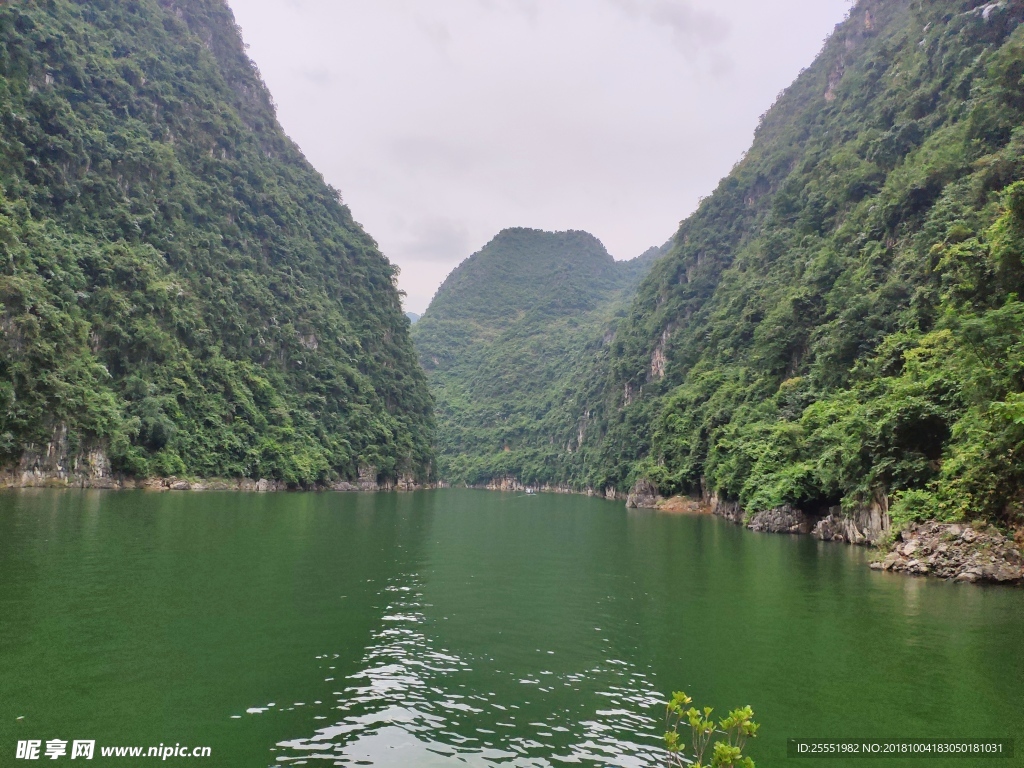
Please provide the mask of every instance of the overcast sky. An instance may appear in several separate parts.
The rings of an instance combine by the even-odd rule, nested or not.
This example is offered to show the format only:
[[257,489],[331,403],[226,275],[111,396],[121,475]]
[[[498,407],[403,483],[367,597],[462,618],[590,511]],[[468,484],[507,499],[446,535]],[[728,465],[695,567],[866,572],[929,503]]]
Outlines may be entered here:
[[506,226],[525,226],[551,230],[583,229],[599,237],[617,259],[631,258],[665,241],[749,146],[758,118],[821,48],[822,42],[851,7],[847,0],[229,0],[253,57],[272,93],[284,128],[331,184],[338,188],[357,219],[400,268],[407,309],[421,314],[447,273]]

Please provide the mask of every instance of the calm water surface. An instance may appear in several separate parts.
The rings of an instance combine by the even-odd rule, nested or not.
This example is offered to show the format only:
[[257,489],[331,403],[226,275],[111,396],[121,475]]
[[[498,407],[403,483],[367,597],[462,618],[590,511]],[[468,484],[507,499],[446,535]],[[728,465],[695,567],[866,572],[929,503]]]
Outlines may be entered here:
[[[169,494],[37,491],[0,494],[0,765],[29,764],[13,760],[18,739],[95,739],[98,745],[204,744],[214,751],[210,760],[168,759],[167,764],[223,766],[360,765],[405,768],[468,766],[657,766],[662,697],[679,687],[718,709],[750,703],[764,727],[751,751],[759,766],[843,766],[851,762],[787,760],[784,741],[791,737],[1010,737],[1024,750],[1024,590],[956,585],[871,572],[862,550],[795,537],[756,535],[715,519],[628,512],[619,504],[592,499],[449,490],[411,494]],[[966,765],[968,761],[915,760],[913,766]],[[100,759],[90,764],[145,765],[147,761]]]

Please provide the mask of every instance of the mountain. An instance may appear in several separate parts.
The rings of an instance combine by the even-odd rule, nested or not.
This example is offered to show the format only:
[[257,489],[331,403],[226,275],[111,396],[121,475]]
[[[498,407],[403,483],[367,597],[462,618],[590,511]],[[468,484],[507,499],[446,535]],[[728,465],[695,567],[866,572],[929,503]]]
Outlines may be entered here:
[[420,319],[421,315],[413,312],[405,312],[406,317],[408,318],[411,324],[415,324]]
[[576,446],[583,435],[577,425],[585,403],[591,396],[589,375],[607,352],[606,337],[636,285],[661,251],[656,248],[631,261],[615,262],[598,239],[582,231],[550,232],[519,228],[504,230],[478,252],[461,263],[444,282],[411,332],[437,404],[439,477],[453,483],[482,484],[496,478],[514,477],[526,482],[568,482]]
[[341,200],[280,129],[270,96],[249,57],[224,0],[153,0],[113,1],[26,0],[0,5],[0,328],[0,458],[3,464],[60,478],[109,474],[265,478],[300,487],[376,474],[382,480],[409,474],[424,479],[431,470],[431,400],[403,318],[393,269]]
[[662,493],[706,491],[754,512],[790,504],[812,512],[840,504],[848,510],[883,497],[897,522],[921,518],[983,518],[1008,524],[1024,522],[1024,224],[1024,5],[1022,0],[860,0],[826,43],[820,55],[763,117],[750,150],[677,232],[669,252],[644,279],[595,376],[604,382],[589,404],[586,440],[578,453],[580,486],[629,488],[638,479],[650,479]]

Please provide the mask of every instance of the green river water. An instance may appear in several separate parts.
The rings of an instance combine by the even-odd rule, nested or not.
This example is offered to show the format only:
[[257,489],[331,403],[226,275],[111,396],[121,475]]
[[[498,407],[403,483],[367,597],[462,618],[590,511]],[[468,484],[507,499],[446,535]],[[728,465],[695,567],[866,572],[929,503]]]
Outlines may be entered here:
[[[759,766],[960,765],[965,760],[802,760],[786,758],[786,738],[1013,737],[1024,751],[1024,590],[953,584],[870,572],[865,550],[795,537],[753,534],[719,519],[656,514],[584,497],[449,490],[404,494],[284,494],[27,491],[0,494],[0,766],[30,765],[14,755],[18,740],[96,740],[95,765],[152,766],[158,759],[101,758],[100,745],[209,745],[211,758],[170,758],[168,765],[228,766],[353,765],[411,768],[459,766],[658,766],[663,697],[680,687],[717,710],[750,703],[763,726],[750,751]],[[1023,760],[978,761],[985,765],[1024,764]]]

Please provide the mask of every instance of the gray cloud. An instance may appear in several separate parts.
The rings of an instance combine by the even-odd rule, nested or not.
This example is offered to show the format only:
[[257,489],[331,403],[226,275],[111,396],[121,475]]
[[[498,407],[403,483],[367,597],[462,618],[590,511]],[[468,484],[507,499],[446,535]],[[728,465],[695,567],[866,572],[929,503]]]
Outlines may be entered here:
[[690,55],[695,49],[716,45],[725,40],[730,30],[730,22],[718,13],[697,7],[687,0],[610,0],[630,16],[648,19],[655,24],[667,28],[681,51]]
[[492,11],[510,12],[520,14],[532,22],[536,22],[539,18],[540,6],[537,0],[477,0],[480,6]]
[[402,270],[400,285],[408,293],[407,308],[420,313],[450,269],[506,226],[527,226],[554,230],[585,229],[600,238],[617,258],[629,258],[666,239],[748,147],[759,116],[819,49],[822,40],[849,8],[844,0],[466,0],[229,0],[256,61],[275,99],[281,124],[330,183],[343,190],[354,215]]
[[443,137],[416,135],[396,136],[391,142],[392,157],[397,164],[406,171],[412,173],[434,173],[454,175],[464,174],[478,164],[479,158],[473,148],[467,143],[450,140]]
[[447,24],[442,20],[435,17],[431,17],[421,12],[417,12],[415,17],[418,25],[425,36],[443,53],[447,53],[452,40],[451,32]]
[[300,76],[311,83],[319,87],[324,87],[330,85],[334,79],[334,74],[325,68],[317,68],[315,69],[304,69],[299,71]]
[[428,218],[414,221],[403,233],[405,239],[404,250],[413,261],[450,263],[457,262],[469,255],[472,244],[470,233],[464,224],[458,221],[444,218]]

